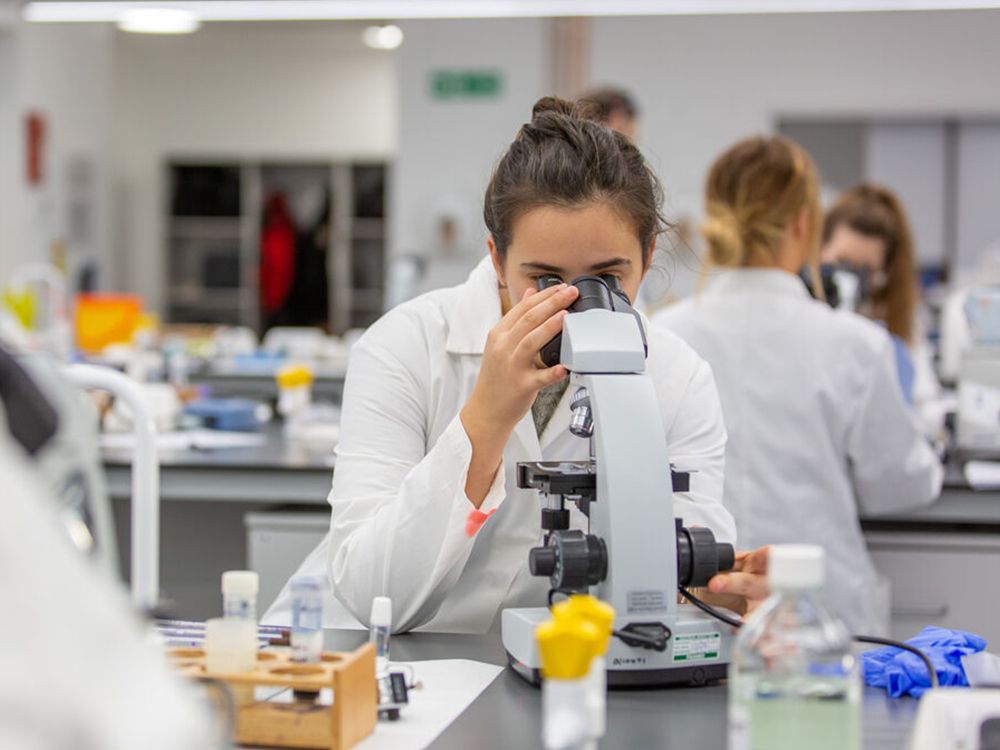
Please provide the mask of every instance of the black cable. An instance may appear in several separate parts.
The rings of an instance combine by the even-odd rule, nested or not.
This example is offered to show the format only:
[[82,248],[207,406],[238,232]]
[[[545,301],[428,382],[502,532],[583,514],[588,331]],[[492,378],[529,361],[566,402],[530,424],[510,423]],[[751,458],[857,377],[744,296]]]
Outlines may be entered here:
[[[872,636],[858,635],[853,635],[852,639],[857,642],[892,647],[907,651],[916,655],[922,660],[928,672],[932,689],[938,687],[939,683],[935,668],[927,655],[918,648],[904,642],[891,639]],[[683,587],[678,587],[679,591],[684,598],[697,607],[711,616],[723,622],[736,628],[742,627],[742,621],[731,617],[704,602]]]
[[695,606],[711,616],[723,622],[736,628],[740,628],[743,622],[738,619],[733,618],[699,599],[683,586],[679,586],[678,589],[682,596]]
[[547,596],[548,606],[551,610],[555,603],[555,597],[561,594],[566,597],[571,596],[573,592],[569,592],[558,589],[550,589]]
[[620,639],[628,645],[633,646],[635,642],[645,644],[645,646],[661,652],[666,650],[669,637],[668,635],[658,636],[653,636],[633,631],[612,630],[612,635]]
[[939,682],[936,671],[930,659],[923,651],[907,643],[890,639],[872,636],[854,635],[853,639],[858,642],[893,647],[907,651],[916,655],[922,660],[928,672],[931,686],[931,688],[935,688],[939,687]]

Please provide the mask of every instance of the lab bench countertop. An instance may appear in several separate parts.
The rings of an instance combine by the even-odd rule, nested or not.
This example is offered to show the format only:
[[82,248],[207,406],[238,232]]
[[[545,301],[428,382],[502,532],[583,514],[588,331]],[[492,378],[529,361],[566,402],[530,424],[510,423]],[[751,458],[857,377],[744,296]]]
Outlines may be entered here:
[[[258,446],[204,450],[161,451],[161,497],[165,500],[232,501],[325,506],[330,489],[334,464],[334,450],[312,448],[284,439],[279,423],[270,423],[263,429],[264,443]],[[1000,529],[1000,492],[972,490],[966,483],[959,467],[953,464],[948,470],[942,495],[936,502],[926,507],[883,516],[861,516],[866,529],[889,529],[952,525]],[[113,497],[128,497],[131,459],[129,451],[103,450],[102,456],[106,469],[109,489]]]
[[[721,750],[727,746],[727,688],[723,685],[706,687],[609,691],[608,701],[607,734],[601,745],[605,750],[659,748],[681,748]],[[430,747],[434,750],[484,750],[540,747],[542,721],[540,692],[506,668],[487,688]],[[413,633],[393,637],[391,645],[392,659],[399,661],[464,658],[501,665],[506,665],[506,657],[498,635],[467,635]],[[865,750],[904,750],[919,704],[913,699],[891,699],[882,691],[866,688],[863,694],[862,714]],[[355,648],[366,640],[367,633],[360,631],[326,630],[324,647],[328,650],[346,650]],[[419,681],[419,666],[415,666],[415,676]]]
[[[325,505],[331,487],[334,450],[312,447],[284,439],[281,423],[271,422],[260,431],[265,441],[261,445],[209,449],[160,450],[159,454],[160,464],[161,496],[162,500],[226,501],[313,505]],[[109,492],[112,497],[123,498],[130,494],[131,451],[116,449],[102,449],[101,454],[105,468]]]

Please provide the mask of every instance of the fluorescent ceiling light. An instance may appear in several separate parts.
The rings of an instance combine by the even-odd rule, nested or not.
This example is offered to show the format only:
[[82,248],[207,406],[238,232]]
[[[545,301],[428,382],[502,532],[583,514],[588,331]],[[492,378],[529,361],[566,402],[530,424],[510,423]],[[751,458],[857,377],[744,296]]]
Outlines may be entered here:
[[402,44],[404,35],[402,30],[398,26],[391,24],[386,25],[376,25],[367,27],[363,33],[363,38],[366,45],[372,49],[391,50],[398,48]]
[[26,4],[23,13],[25,20],[41,22],[118,22],[125,10],[131,8],[170,8],[194,12],[203,21],[251,21],[464,18],[685,15],[946,10],[1000,8],[1000,0],[222,0],[100,1],[77,0],[52,2],[33,1]]
[[159,7],[157,8],[129,8],[122,13],[117,21],[118,27],[124,31],[135,33],[162,34],[186,34],[196,32],[201,24],[197,14],[189,10]]

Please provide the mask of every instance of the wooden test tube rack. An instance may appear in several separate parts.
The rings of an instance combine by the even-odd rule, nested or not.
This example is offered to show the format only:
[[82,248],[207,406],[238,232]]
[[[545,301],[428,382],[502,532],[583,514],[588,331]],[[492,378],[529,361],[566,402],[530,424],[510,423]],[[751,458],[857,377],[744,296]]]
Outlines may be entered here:
[[169,659],[182,675],[199,680],[217,680],[223,682],[237,693],[256,688],[286,688],[306,694],[328,689],[333,690],[334,700],[330,706],[308,701],[285,702],[253,701],[245,705],[237,705],[234,720],[234,739],[238,745],[251,746],[299,748],[306,750],[348,750],[373,732],[377,722],[377,689],[375,679],[375,650],[369,643],[352,652],[322,653],[320,662],[312,664],[294,663],[286,652],[258,651],[256,669],[250,672],[231,674],[211,673],[206,668],[205,652],[201,649],[180,648],[167,651]]

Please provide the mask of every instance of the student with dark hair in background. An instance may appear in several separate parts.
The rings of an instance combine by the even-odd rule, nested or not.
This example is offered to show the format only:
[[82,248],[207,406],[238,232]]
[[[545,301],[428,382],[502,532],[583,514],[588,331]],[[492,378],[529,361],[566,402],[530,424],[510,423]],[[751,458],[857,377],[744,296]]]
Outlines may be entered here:
[[[895,341],[900,379],[907,397],[919,409],[940,396],[940,387],[932,365],[930,350],[922,334],[918,318],[919,288],[915,243],[909,220],[898,196],[887,187],[863,182],[841,195],[825,217],[821,240],[821,262],[835,265],[847,265],[864,272],[867,277],[867,293],[858,312],[885,326]],[[924,418],[930,423],[932,418],[929,412]]]
[[628,92],[620,88],[608,87],[602,87],[591,91],[580,97],[580,101],[585,103],[592,108],[592,115],[595,119],[621,134],[634,143],[637,137],[637,127],[639,115],[639,109],[635,100]]

